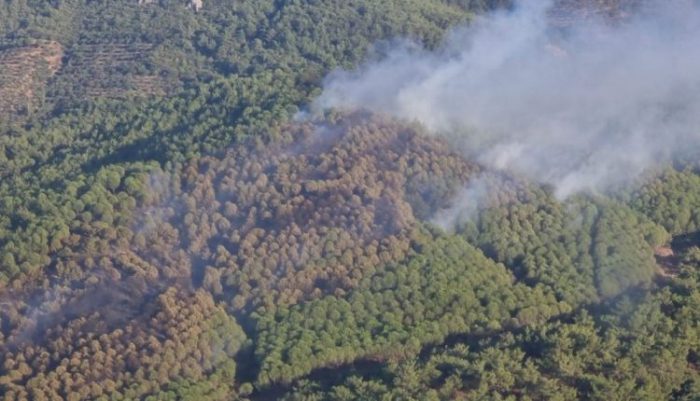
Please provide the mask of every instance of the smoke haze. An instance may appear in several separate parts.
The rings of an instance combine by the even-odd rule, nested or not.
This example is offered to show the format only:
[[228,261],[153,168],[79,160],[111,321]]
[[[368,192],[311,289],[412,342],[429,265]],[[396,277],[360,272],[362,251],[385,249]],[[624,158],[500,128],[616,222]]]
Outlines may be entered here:
[[480,176],[477,176],[458,192],[449,208],[438,211],[431,219],[431,223],[441,228],[446,231],[454,231],[459,229],[461,225],[474,219],[478,214],[488,203],[488,193],[494,189],[490,188],[489,181]]
[[407,42],[393,46],[381,60],[369,63],[356,71],[335,71],[327,77],[322,95],[315,101],[314,108],[363,108],[409,120],[418,120],[434,133],[449,136],[467,154],[492,168],[513,170],[539,181],[555,185],[557,197],[564,198],[577,192],[600,192],[638,177],[646,168],[697,148],[700,142],[700,11],[688,2],[659,1],[646,11],[615,24],[588,19],[562,30],[552,29],[546,16],[552,1],[536,0],[518,3],[513,10],[495,13],[478,20],[470,27],[454,29],[440,49],[429,51]]

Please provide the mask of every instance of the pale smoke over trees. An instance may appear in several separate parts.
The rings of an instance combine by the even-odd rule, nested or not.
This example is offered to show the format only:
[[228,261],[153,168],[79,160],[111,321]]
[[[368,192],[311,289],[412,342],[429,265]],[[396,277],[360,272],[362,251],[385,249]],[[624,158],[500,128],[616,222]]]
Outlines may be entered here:
[[633,180],[650,166],[697,149],[700,139],[700,11],[688,2],[659,1],[647,10],[617,23],[588,20],[563,30],[552,29],[547,18],[550,1],[522,1],[512,10],[491,14],[469,27],[454,29],[440,49],[430,51],[406,42],[394,46],[378,61],[370,62],[356,71],[336,71],[327,77],[323,93],[314,103],[315,109],[360,107],[410,120],[418,120],[433,132],[452,136],[460,148],[489,167],[513,170],[542,182],[553,184],[560,198],[579,192],[600,192]]
[[493,190],[492,183],[480,176],[473,179],[463,188],[458,193],[453,200],[451,207],[439,211],[431,218],[430,222],[445,230],[452,231],[459,229],[461,225],[473,219],[481,209],[487,206],[489,200],[488,193]]

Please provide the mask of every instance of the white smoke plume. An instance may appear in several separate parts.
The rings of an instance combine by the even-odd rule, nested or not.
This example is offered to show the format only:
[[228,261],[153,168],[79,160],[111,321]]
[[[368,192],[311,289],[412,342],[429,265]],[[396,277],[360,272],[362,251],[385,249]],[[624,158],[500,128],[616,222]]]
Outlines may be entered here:
[[683,152],[697,149],[700,144],[700,11],[689,2],[658,0],[648,11],[615,24],[587,20],[562,31],[551,28],[547,15],[551,1],[532,0],[517,2],[514,9],[491,14],[466,27],[454,29],[440,49],[430,51],[406,42],[395,46],[379,61],[370,62],[355,71],[335,71],[327,77],[322,95],[314,102],[315,109],[340,108],[364,108],[408,120],[418,120],[435,133],[449,135],[468,155],[493,168],[514,170],[536,180],[554,185],[557,195],[562,198],[577,192],[600,192],[631,181],[652,165],[667,161]]
[[453,200],[452,204],[449,208],[438,211],[430,222],[448,232],[453,232],[460,229],[462,225],[473,220],[477,216],[480,211],[488,206],[488,202],[489,194],[492,189],[487,180],[481,177],[476,177],[469,182],[465,187],[461,189]]

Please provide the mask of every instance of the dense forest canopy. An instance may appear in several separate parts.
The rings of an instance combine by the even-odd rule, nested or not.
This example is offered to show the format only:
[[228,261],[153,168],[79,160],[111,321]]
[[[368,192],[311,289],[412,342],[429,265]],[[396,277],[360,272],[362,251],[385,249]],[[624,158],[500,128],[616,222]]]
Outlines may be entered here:
[[[640,178],[610,193],[579,193],[562,198],[554,188],[513,170],[491,168],[446,137],[433,135],[424,124],[360,109],[308,112],[308,106],[323,92],[324,78],[335,69],[353,70],[367,60],[381,59],[395,40],[418,44],[425,51],[440,48],[453,27],[468,25],[491,10],[512,10],[513,2],[496,0],[295,0],[291,1],[169,0],[9,0],[0,2],[0,394],[4,400],[358,400],[524,400],[697,399],[700,395],[700,171],[694,154],[652,166]],[[572,21],[598,17],[615,26],[636,10],[651,12],[647,1],[557,0],[546,14],[556,35],[565,35]]]

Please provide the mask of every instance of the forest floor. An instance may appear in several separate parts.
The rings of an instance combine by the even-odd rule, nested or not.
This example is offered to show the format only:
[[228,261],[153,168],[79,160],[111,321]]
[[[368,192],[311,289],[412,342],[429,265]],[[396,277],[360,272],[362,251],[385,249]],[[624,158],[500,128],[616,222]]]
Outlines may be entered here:
[[675,236],[671,242],[670,246],[666,247],[659,247],[655,249],[655,255],[659,268],[658,274],[663,277],[674,278],[680,274],[680,265],[682,262],[682,256],[686,253],[689,248],[700,245],[700,232],[690,233],[690,234]]

